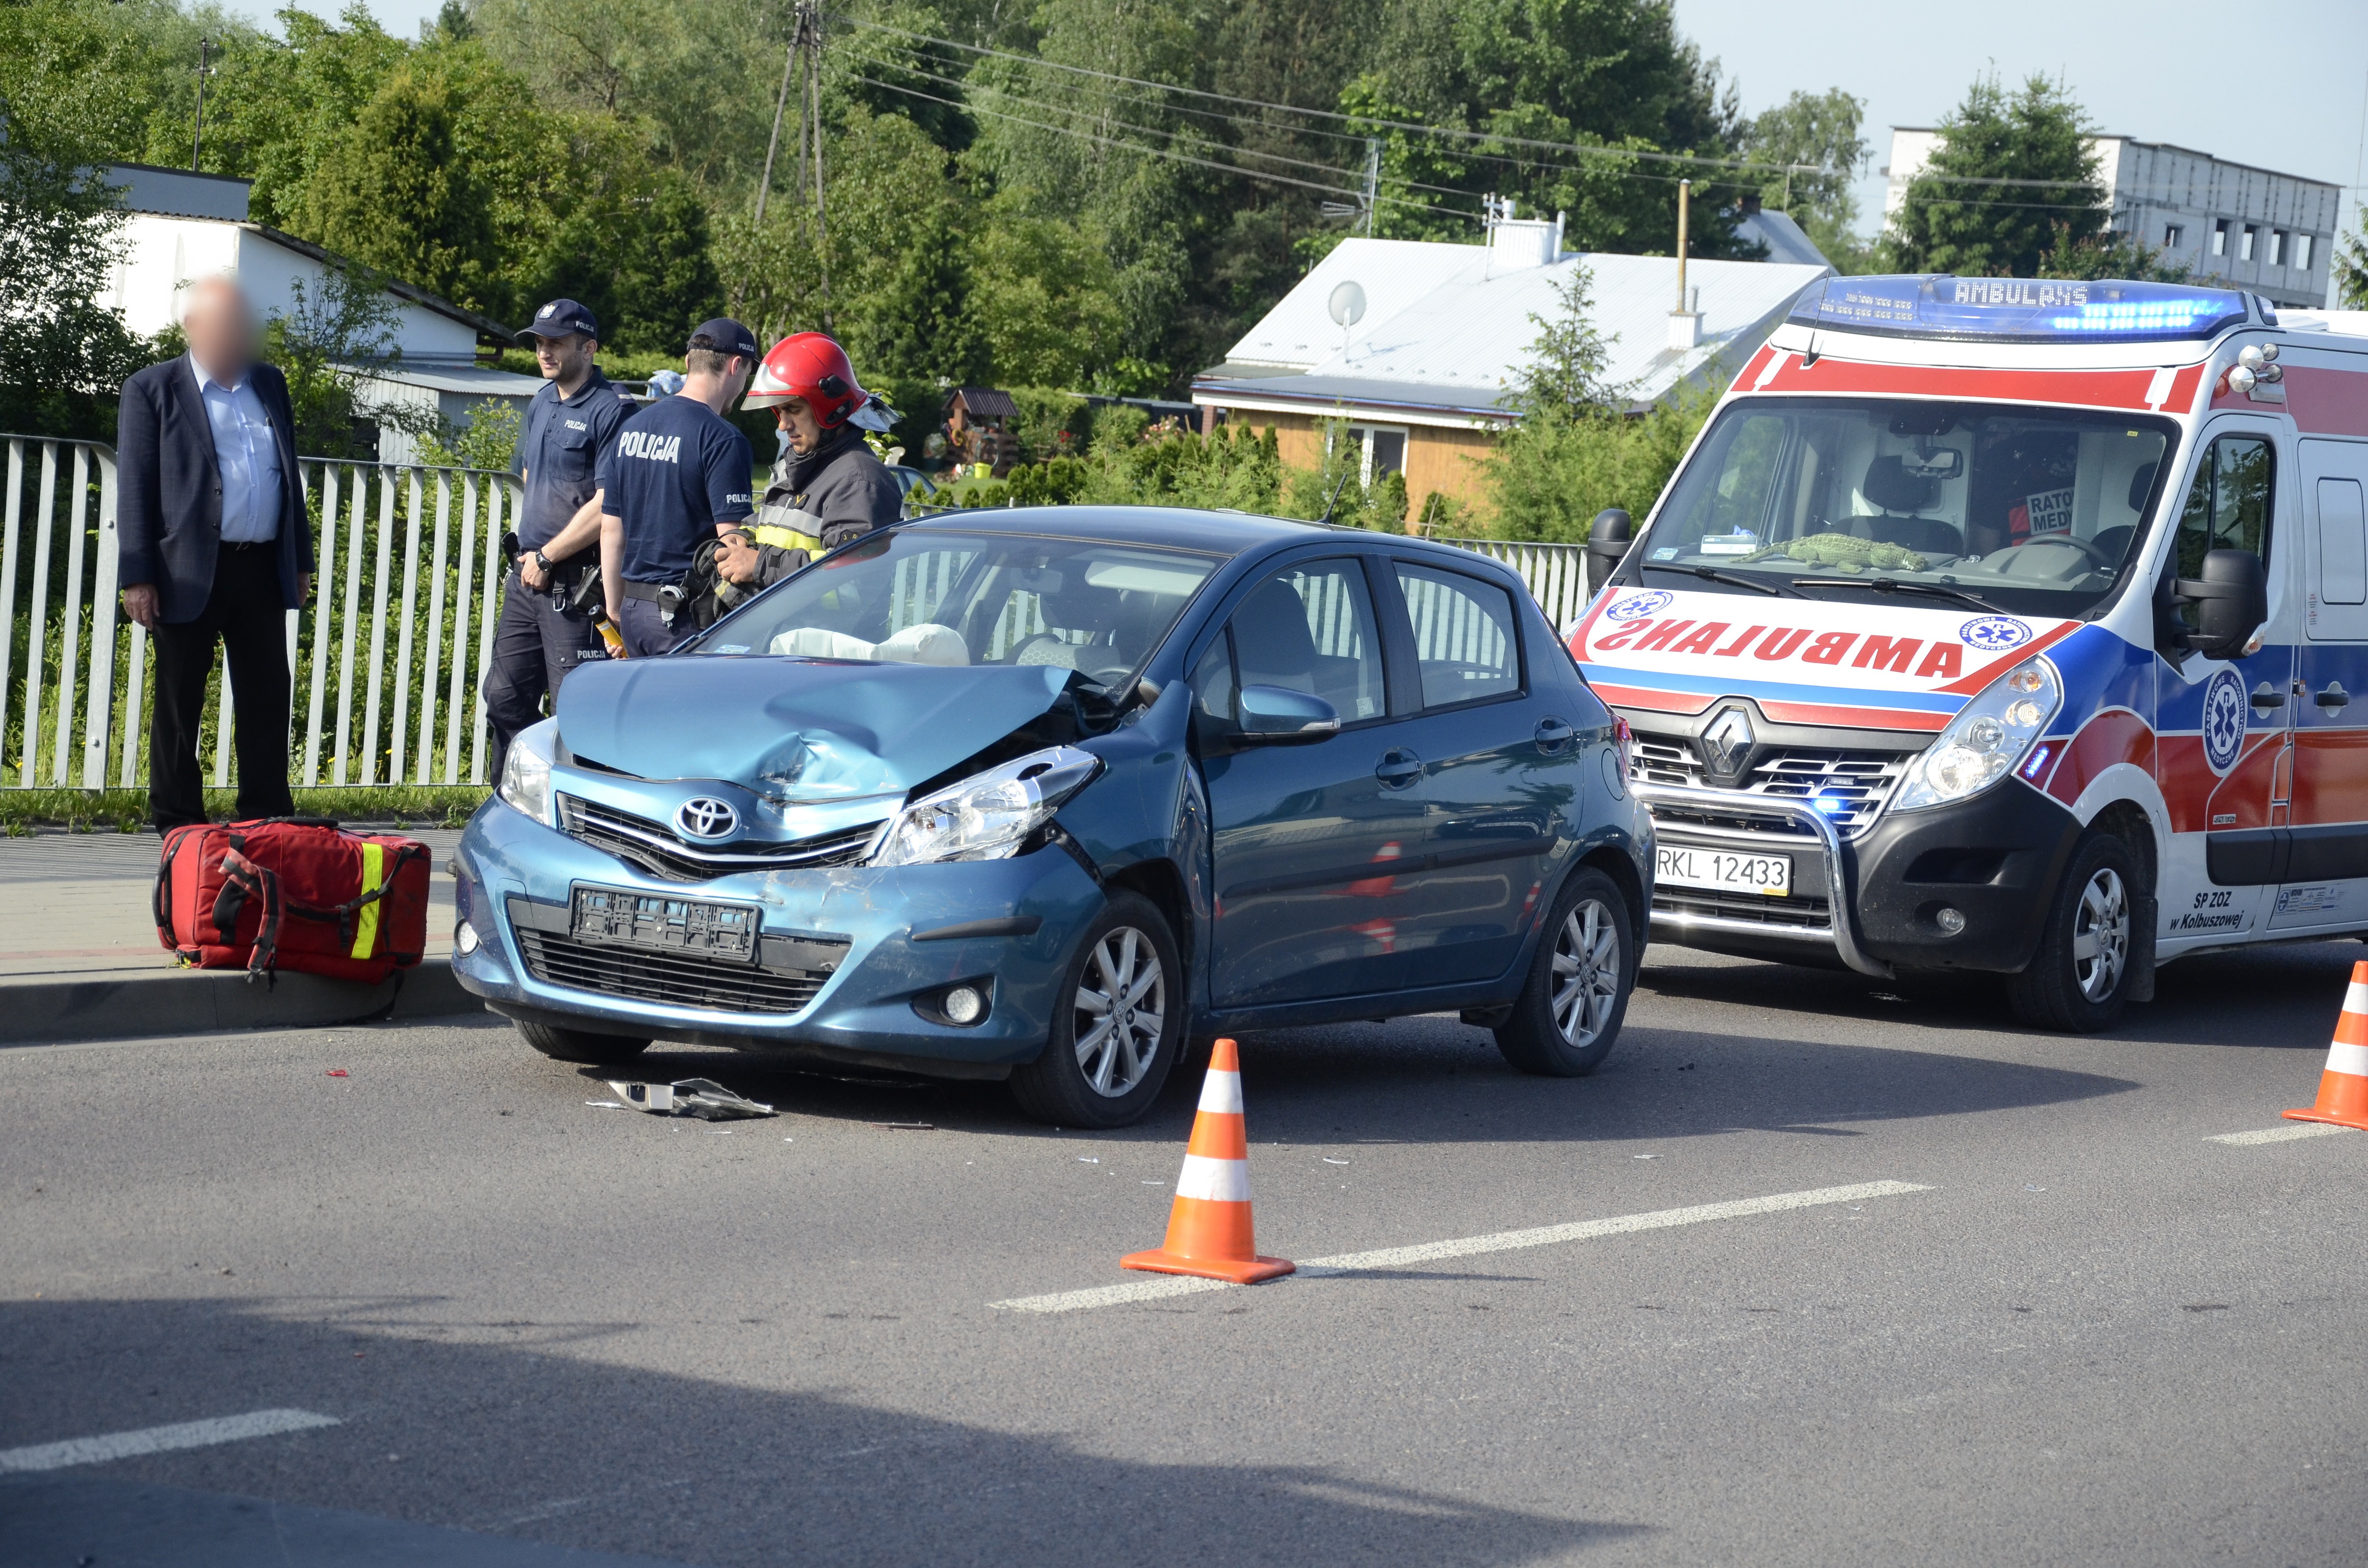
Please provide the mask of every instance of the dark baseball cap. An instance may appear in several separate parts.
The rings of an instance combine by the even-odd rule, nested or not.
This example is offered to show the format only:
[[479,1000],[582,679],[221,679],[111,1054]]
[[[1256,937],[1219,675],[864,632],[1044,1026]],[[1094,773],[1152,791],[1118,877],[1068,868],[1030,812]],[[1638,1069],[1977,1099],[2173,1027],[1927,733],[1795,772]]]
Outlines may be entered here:
[[541,306],[530,324],[514,335],[519,339],[544,337],[557,338],[579,334],[598,339],[598,328],[593,313],[578,301],[560,298]]
[[[761,349],[753,333],[744,324],[730,318],[713,318],[700,324],[692,335],[689,348],[694,350],[704,347],[715,352],[746,358],[754,360],[760,357]],[[704,345],[699,341],[702,338],[708,339]]]

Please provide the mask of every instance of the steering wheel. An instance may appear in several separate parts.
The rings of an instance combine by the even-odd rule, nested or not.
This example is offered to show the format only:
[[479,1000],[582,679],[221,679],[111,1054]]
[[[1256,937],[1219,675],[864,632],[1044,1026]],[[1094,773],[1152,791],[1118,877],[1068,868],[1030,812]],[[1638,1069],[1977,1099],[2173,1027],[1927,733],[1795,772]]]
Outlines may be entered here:
[[2117,570],[2121,563],[2089,540],[2067,533],[2032,536],[2007,546],[2006,551],[2015,551],[2037,545],[2051,545],[2068,546],[2081,551],[2102,570],[2110,572]]

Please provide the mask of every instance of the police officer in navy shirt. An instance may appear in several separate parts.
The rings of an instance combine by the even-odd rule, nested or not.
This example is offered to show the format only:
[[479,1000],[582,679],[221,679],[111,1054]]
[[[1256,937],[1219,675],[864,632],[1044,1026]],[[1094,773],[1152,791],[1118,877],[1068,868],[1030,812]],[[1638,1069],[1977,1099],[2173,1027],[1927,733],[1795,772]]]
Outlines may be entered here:
[[594,364],[599,329],[593,314],[575,301],[562,299],[544,304],[517,337],[532,345],[546,384],[529,403],[518,452],[526,490],[518,522],[518,555],[508,577],[484,691],[493,744],[492,777],[500,778],[511,737],[539,719],[546,692],[554,702],[561,682],[581,661],[605,656],[606,647],[588,616],[574,608],[570,599],[597,563],[601,506],[596,469],[633,410]]
[[723,317],[700,325],[690,338],[685,363],[685,384],[677,394],[661,399],[628,420],[613,447],[603,453],[598,475],[603,511],[600,527],[602,574],[608,611],[620,631],[629,657],[665,653],[694,629],[683,609],[683,588],[698,543],[745,521],[753,512],[753,451],[747,437],[720,416],[746,386],[760,350],[747,326]]

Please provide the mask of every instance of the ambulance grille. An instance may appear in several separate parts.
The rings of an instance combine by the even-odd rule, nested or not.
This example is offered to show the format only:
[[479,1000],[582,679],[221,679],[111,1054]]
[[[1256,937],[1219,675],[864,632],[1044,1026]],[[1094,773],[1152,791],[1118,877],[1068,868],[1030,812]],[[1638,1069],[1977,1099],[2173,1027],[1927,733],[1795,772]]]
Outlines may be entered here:
[[[1733,789],[1737,796],[1833,802],[1820,809],[1843,838],[1853,838],[1870,825],[1896,786],[1914,753],[1788,747],[1765,749],[1756,757],[1747,779]],[[1706,772],[1688,742],[1636,739],[1631,777],[1642,781],[1697,788],[1721,788]]]

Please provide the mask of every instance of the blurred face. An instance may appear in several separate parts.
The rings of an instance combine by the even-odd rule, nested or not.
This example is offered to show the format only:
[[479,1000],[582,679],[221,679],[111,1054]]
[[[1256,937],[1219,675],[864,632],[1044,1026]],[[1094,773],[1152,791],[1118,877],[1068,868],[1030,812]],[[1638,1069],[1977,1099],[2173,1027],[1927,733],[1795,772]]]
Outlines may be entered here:
[[235,381],[252,365],[256,354],[256,335],[253,313],[241,290],[224,278],[204,279],[192,288],[185,304],[182,326],[192,358],[214,378],[224,382]]
[[814,451],[823,438],[823,429],[810,404],[804,399],[793,397],[776,406],[778,426],[788,434],[791,449],[802,455]]
[[541,374],[567,387],[584,378],[590,369],[598,346],[595,340],[582,334],[572,334],[560,338],[538,337],[534,339],[536,359]]

